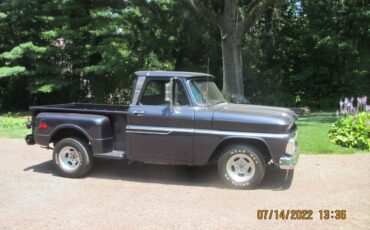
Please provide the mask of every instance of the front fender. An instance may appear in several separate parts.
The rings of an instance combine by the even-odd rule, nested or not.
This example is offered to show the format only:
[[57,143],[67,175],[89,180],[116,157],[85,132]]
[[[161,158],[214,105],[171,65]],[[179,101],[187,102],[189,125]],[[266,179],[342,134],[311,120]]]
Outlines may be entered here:
[[270,156],[274,164],[278,165],[280,157],[284,155],[285,149],[287,143],[289,138],[289,134],[273,134],[237,132],[207,131],[209,132],[195,133],[194,142],[195,164],[200,165],[205,164],[216,155],[220,153],[225,144],[236,142],[239,143],[246,143],[248,144],[259,143],[263,145]]

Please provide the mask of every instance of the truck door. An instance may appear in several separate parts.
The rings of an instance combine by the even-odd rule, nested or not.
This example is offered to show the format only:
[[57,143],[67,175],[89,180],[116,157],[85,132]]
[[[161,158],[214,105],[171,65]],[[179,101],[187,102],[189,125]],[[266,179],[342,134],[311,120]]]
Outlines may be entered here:
[[175,89],[175,94],[177,99],[171,107],[170,105],[171,93],[170,78],[152,77],[147,77],[143,85],[141,94],[136,105],[130,106],[128,118],[128,124],[126,130],[129,150],[128,155],[130,159],[136,160],[162,163],[181,164],[191,164],[193,161],[193,143],[194,121],[194,109],[189,102],[189,96],[185,90],[184,83],[181,79],[176,80]]

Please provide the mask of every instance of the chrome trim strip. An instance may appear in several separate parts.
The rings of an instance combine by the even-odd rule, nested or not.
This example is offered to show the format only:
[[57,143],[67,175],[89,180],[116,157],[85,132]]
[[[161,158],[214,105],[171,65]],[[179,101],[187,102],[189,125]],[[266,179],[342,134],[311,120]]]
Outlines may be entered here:
[[212,130],[200,129],[195,129],[195,133],[198,134],[202,134],[221,135],[231,136],[246,137],[258,137],[271,138],[284,139],[288,138],[290,134],[279,134],[263,133],[245,132],[227,131]]
[[132,131],[130,130],[125,132],[129,133],[142,134],[151,134],[164,135],[168,135],[173,132],[160,132],[144,131]]
[[193,133],[194,130],[193,129],[181,128],[175,128],[163,127],[143,126],[130,125],[126,127],[127,133],[147,134],[167,135],[168,135],[174,132],[187,133]]
[[227,131],[213,130],[203,129],[181,128],[164,127],[152,126],[144,126],[132,125],[128,125],[126,128],[126,132],[129,133],[141,133],[154,134],[167,135],[173,132],[187,133],[214,135],[232,136],[245,137],[259,137],[270,138],[285,139],[289,138],[290,134],[289,133],[281,134],[262,133],[246,132]]

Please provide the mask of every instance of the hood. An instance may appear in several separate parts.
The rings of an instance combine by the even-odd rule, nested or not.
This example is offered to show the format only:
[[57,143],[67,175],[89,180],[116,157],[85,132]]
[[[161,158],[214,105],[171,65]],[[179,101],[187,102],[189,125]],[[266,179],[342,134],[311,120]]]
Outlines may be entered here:
[[252,105],[225,103],[218,105],[214,112],[213,117],[213,128],[219,130],[232,131],[247,132],[270,133],[287,133],[297,119],[297,115],[291,110],[283,108],[277,107]]

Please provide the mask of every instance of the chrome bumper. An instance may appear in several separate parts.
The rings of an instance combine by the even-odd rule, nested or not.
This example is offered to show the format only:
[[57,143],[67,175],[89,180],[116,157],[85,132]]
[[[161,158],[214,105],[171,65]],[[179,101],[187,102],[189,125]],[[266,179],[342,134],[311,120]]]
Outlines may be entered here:
[[298,161],[299,155],[298,147],[296,146],[294,153],[290,156],[291,155],[285,155],[279,159],[279,165],[280,169],[288,170],[290,169],[294,169]]

